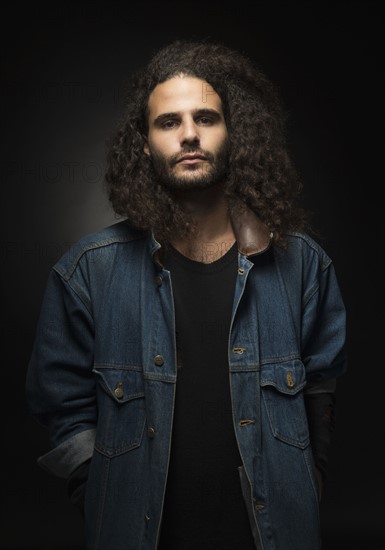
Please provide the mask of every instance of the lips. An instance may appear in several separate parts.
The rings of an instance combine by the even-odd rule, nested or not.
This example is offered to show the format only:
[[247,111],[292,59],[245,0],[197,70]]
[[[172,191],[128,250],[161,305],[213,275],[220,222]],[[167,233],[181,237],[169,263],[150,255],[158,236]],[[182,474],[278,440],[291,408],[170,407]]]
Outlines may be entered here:
[[183,162],[196,161],[203,160],[207,160],[205,156],[200,154],[189,154],[185,155],[178,160],[177,163]]

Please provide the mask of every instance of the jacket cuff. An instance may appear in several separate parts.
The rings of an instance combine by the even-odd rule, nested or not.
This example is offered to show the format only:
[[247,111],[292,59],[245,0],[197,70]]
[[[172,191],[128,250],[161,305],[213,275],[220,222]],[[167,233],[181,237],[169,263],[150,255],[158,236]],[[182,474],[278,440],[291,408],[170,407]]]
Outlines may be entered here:
[[43,469],[56,476],[67,479],[72,472],[82,463],[90,459],[93,455],[96,429],[91,429],[80,432],[66,440],[55,448],[38,458],[37,462]]

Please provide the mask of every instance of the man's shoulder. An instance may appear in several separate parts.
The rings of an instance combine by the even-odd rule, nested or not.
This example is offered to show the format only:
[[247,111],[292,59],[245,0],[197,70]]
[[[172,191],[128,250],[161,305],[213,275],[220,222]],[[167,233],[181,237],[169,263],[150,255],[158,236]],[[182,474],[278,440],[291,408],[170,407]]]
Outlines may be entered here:
[[318,263],[322,271],[326,269],[332,262],[332,261],[322,246],[313,238],[305,232],[294,231],[287,234],[287,248],[285,252],[289,257],[293,256],[297,258],[301,257],[305,261]]
[[83,236],[66,251],[52,268],[66,278],[70,276],[84,257],[93,257],[96,253],[99,261],[103,256],[107,256],[115,245],[128,245],[133,242],[146,239],[147,231],[137,229],[129,225],[127,221],[123,220]]
[[144,238],[147,232],[130,226],[126,219],[116,223],[115,223],[94,232],[86,234],[75,243],[75,246],[81,248],[99,248],[115,243],[123,242],[128,242],[139,239]]

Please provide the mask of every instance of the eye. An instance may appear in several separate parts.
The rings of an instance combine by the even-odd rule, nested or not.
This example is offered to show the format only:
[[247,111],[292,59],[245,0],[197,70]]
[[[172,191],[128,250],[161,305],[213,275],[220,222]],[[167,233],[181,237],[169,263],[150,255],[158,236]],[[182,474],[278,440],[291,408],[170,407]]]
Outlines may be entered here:
[[206,125],[211,125],[213,122],[214,121],[210,118],[206,116],[200,116],[197,121],[199,124]]
[[171,129],[176,127],[178,123],[176,120],[168,120],[163,123],[162,123],[161,127],[164,129]]

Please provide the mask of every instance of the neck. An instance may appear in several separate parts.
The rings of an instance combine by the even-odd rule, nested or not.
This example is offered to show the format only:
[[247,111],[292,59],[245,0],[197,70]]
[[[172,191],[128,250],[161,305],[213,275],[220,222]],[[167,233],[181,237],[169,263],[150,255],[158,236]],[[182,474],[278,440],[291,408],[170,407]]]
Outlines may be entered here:
[[185,191],[176,191],[175,196],[189,214],[196,225],[197,229],[197,233],[192,240],[180,239],[176,237],[170,243],[183,254],[193,259],[207,263],[214,261],[222,256],[231,246],[234,242],[235,238],[230,219],[227,202],[224,195],[223,188],[223,182],[212,186],[206,189],[196,189]]

